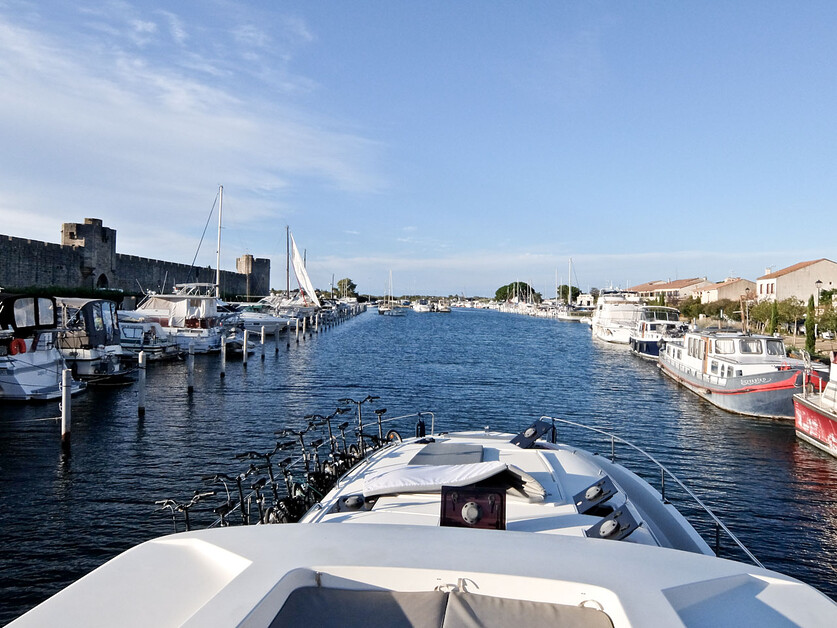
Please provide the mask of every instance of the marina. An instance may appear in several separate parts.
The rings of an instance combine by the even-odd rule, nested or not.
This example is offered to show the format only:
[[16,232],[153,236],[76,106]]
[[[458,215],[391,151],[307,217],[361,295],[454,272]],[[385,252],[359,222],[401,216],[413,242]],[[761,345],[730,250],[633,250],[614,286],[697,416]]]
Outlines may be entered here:
[[[3,467],[0,518],[5,540],[0,556],[6,613],[0,621],[7,622],[122,551],[172,531],[172,518],[155,510],[155,502],[169,498],[187,501],[207,473],[236,473],[242,464],[234,456],[245,450],[268,451],[276,444],[275,430],[299,430],[312,414],[330,415],[341,398],[381,397],[363,411],[374,421],[373,409],[386,408],[389,417],[430,410],[446,431],[489,429],[511,433],[547,414],[605,430],[641,445],[699,495],[767,568],[798,578],[834,598],[837,588],[833,567],[837,553],[832,487],[837,471],[837,460],[795,437],[793,423],[738,416],[709,405],[661,375],[655,364],[637,359],[625,347],[593,341],[588,327],[477,309],[455,308],[450,317],[422,316],[412,312],[397,318],[360,314],[338,325],[288,341],[262,359],[228,362],[222,379],[219,356],[195,356],[194,393],[186,393],[186,365],[183,361],[163,362],[148,369],[146,415],[137,418],[135,387],[92,389],[73,400],[73,451],[69,459],[60,457],[55,404],[4,406],[0,435],[0,462]],[[610,455],[610,443],[571,426],[558,426],[558,440]],[[657,485],[660,471],[627,448],[617,448],[616,459]],[[715,526],[687,505],[681,510],[707,542],[714,545]],[[725,540],[719,553],[737,558],[734,546]],[[192,516],[207,525],[215,516],[209,510]]]

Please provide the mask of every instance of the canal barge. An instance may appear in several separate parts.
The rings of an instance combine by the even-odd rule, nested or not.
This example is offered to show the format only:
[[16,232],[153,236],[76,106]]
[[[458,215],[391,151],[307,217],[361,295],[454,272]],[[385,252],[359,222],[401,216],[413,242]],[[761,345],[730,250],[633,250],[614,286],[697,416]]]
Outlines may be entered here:
[[794,395],[793,400],[796,435],[801,439],[836,457],[837,457],[837,383],[834,378],[837,374],[837,352],[832,351],[830,355],[830,377],[824,389],[816,393],[806,388],[802,393]]
[[592,627],[732,625],[830,626],[837,623],[837,604],[808,585],[762,567],[751,554],[754,565],[718,557],[661,492],[616,462],[555,440],[555,421],[544,417],[518,435],[488,431],[431,434],[407,439],[391,438],[352,467],[296,524],[225,527],[179,533],[144,543],[110,561],[10,624],[11,628],[50,625],[77,626],[222,626],[273,627],[309,625],[365,628],[369,626],[564,625]]
[[793,395],[802,391],[805,366],[803,360],[788,357],[782,338],[731,331],[688,331],[682,338],[666,342],[659,356],[659,366],[662,372],[706,400],[721,408],[735,413],[759,417],[789,419],[794,418]]

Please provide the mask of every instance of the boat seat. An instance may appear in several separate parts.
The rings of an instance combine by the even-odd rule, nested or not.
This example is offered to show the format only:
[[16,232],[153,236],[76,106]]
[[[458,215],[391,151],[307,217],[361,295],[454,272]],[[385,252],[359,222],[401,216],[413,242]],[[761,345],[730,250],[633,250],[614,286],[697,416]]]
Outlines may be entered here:
[[279,628],[315,625],[319,628],[366,628],[377,625],[396,627],[437,628],[462,628],[474,626],[529,626],[542,625],[577,628],[612,628],[613,624],[607,614],[594,608],[479,595],[461,591],[446,592],[436,591],[404,592],[381,590],[360,590],[317,587],[300,587],[292,592],[270,624],[270,628]]

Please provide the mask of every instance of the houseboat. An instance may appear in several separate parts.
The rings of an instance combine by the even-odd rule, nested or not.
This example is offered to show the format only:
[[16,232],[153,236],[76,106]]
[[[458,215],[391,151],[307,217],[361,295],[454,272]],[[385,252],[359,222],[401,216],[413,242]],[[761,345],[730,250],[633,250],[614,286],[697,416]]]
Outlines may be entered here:
[[659,356],[659,365],[662,372],[713,404],[731,412],[760,417],[793,419],[793,395],[802,391],[804,376],[804,364],[802,360],[787,357],[784,341],[779,337],[720,331],[689,331],[680,339],[667,341]]
[[832,351],[830,355],[830,377],[824,389],[814,392],[808,388],[818,389],[808,385],[801,394],[796,394],[793,398],[796,435],[801,439],[836,457],[837,457],[837,383],[835,379],[837,375],[837,352]]

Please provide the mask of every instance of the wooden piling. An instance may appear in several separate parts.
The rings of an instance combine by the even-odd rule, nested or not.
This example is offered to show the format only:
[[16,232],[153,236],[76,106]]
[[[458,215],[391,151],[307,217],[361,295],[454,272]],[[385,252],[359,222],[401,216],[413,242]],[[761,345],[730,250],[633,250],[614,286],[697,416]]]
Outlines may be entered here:
[[222,334],[221,341],[221,361],[220,378],[225,378],[227,350],[226,336]]
[[71,406],[72,380],[72,373],[71,369],[64,369],[62,372],[62,380],[61,425],[61,448],[63,455],[69,456],[71,452],[71,420],[72,410]]
[[265,359],[266,331],[266,327],[261,325],[261,360],[264,361]]
[[141,418],[145,416],[146,406],[146,367],[147,357],[145,351],[140,351],[138,355],[138,416]]
[[190,342],[188,350],[187,361],[187,393],[191,394],[194,390],[194,346],[193,342]]
[[243,338],[242,361],[242,365],[246,370],[247,364],[248,354],[249,332],[246,328],[243,333]]

